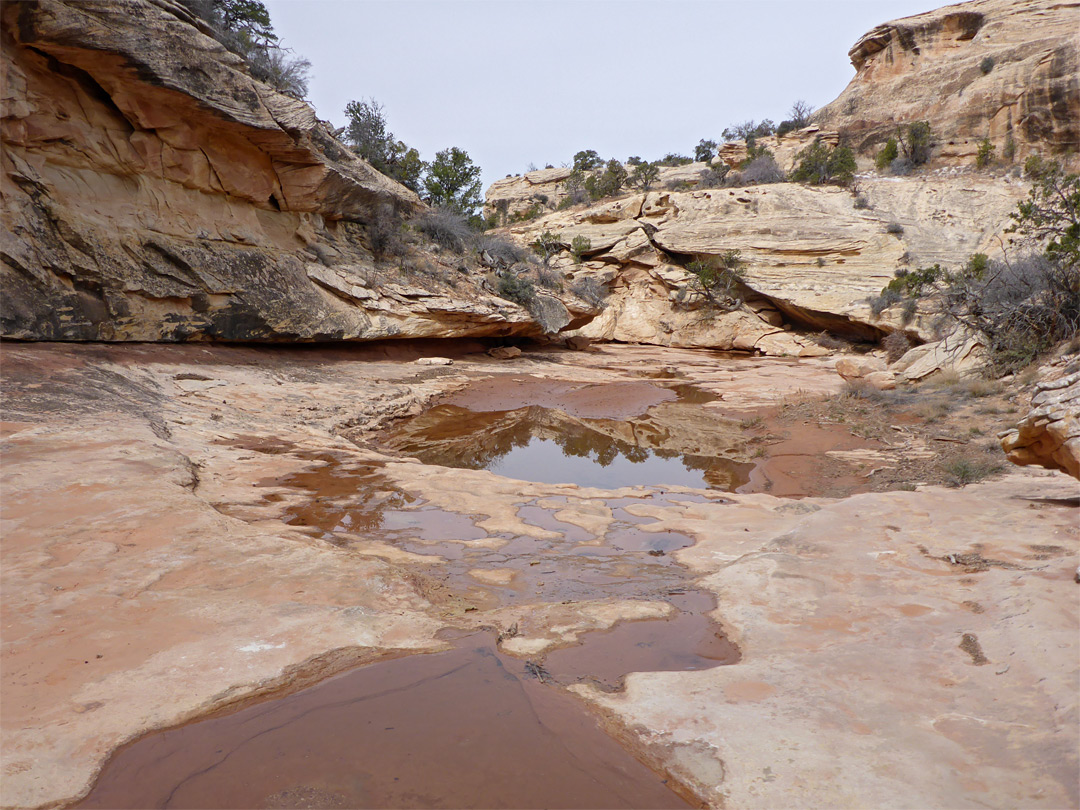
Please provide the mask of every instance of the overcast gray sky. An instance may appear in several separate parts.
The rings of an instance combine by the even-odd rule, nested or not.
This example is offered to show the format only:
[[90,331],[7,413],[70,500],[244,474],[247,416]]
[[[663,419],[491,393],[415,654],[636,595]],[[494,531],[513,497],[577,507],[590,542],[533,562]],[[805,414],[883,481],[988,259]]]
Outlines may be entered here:
[[276,31],[286,45],[313,62],[310,98],[320,117],[342,126],[348,101],[373,97],[382,104],[392,132],[430,161],[437,150],[454,145],[466,150],[483,171],[484,183],[549,163],[559,167],[581,149],[595,149],[604,157],[656,159],[671,151],[689,153],[701,138],[719,139],[724,127],[752,118],[782,121],[796,98],[819,108],[837,96],[855,74],[846,53],[860,36],[879,23],[943,6],[934,0],[743,0],[265,0]]

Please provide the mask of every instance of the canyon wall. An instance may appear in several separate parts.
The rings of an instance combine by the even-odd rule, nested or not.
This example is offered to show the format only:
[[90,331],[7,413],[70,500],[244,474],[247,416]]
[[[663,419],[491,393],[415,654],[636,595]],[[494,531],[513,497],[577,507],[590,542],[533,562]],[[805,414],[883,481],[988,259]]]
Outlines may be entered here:
[[2,4],[3,137],[2,335],[19,339],[172,341],[200,339],[291,341],[538,334],[541,330],[524,308],[484,291],[481,275],[461,271],[459,258],[418,246],[404,259],[381,263],[374,254],[370,226],[379,218],[407,217],[426,208],[417,196],[356,157],[306,105],[251,78],[243,61],[220,45],[181,4],[169,0],[41,1]]

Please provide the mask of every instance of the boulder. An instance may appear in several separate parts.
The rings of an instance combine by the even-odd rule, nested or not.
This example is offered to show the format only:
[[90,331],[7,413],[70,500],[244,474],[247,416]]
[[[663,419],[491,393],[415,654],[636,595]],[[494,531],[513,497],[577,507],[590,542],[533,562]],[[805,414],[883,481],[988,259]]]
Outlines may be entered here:
[[843,357],[838,360],[835,367],[838,374],[846,380],[861,379],[871,374],[884,372],[886,368],[885,362],[877,357],[864,356],[862,357]]
[[491,348],[487,352],[488,355],[496,359],[504,360],[511,359],[521,356],[522,352],[517,346],[500,346]]
[[1031,408],[1015,427],[999,434],[1001,445],[1010,461],[1021,466],[1035,465],[1062,471],[1080,480],[1080,371],[1038,383],[1031,400]]

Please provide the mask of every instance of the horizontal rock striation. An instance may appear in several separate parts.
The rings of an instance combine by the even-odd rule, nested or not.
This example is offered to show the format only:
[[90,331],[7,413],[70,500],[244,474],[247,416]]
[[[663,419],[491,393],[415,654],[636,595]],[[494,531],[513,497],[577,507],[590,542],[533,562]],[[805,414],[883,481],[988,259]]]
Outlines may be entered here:
[[1021,466],[1035,465],[1065,472],[1080,480],[1080,371],[1037,383],[1031,402],[1031,409],[1019,422],[1016,427],[1002,433],[1000,437],[1001,443],[1010,461]]
[[839,97],[814,115],[818,126],[837,130],[863,153],[877,149],[899,124],[928,119],[939,140],[934,159],[947,163],[973,163],[980,142],[988,137],[1001,157],[1010,138],[1015,145],[1015,158],[1022,161],[1029,154],[1057,155],[1074,162],[1080,143],[1080,50],[1077,38],[1080,3],[1045,0],[974,0],[882,24],[861,37],[849,53],[857,74]]
[[[923,340],[931,336],[918,320],[904,324],[895,309],[875,316],[869,302],[900,270],[939,263],[951,267],[962,265],[973,252],[999,253],[998,235],[1009,223],[1009,214],[1026,194],[1025,182],[971,175],[928,175],[908,178],[859,178],[859,198],[844,189],[783,183],[734,188],[651,191],[561,211],[508,227],[507,234],[525,244],[548,231],[567,249],[577,236],[590,240],[580,264],[564,252],[551,261],[569,274],[594,279],[611,289],[607,308],[582,330],[590,338],[661,345],[761,351],[768,354],[814,354],[819,347],[783,329],[785,324],[817,331],[828,330],[859,339],[873,339],[900,328]],[[718,256],[732,249],[740,252],[747,305],[728,313],[713,307],[685,266],[697,257]],[[549,183],[532,186],[557,194],[558,170],[549,170]],[[506,186],[489,189],[488,204]]]
[[200,30],[183,6],[170,0],[91,1],[6,2],[2,7],[3,137],[2,335],[18,339],[181,341],[185,340],[304,341],[538,333],[542,330],[522,308],[483,292],[478,279],[459,274],[456,259],[425,254],[401,265],[428,271],[410,276],[375,260],[369,226],[380,216],[407,215],[424,209],[418,197],[352,154],[308,106],[251,78],[243,61]]

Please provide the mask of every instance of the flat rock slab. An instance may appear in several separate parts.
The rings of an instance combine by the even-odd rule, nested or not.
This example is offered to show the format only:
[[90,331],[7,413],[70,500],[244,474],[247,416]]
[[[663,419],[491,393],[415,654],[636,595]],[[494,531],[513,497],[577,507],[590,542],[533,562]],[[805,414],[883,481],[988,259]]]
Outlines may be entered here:
[[[1076,584],[1078,485],[1062,473],[1022,471],[964,489],[866,494],[838,500],[685,492],[660,496],[648,487],[610,491],[514,481],[483,471],[456,471],[393,458],[349,442],[460,388],[518,400],[546,396],[565,409],[637,412],[668,398],[650,377],[661,367],[723,398],[725,409],[754,409],[796,391],[837,392],[842,382],[826,360],[749,360],[698,352],[605,346],[596,352],[530,352],[530,377],[500,372],[485,354],[454,353],[455,364],[438,373],[415,366],[416,350],[293,349],[217,347],[5,345],[2,585],[3,806],[50,807],[82,796],[109,753],[125,741],[251,697],[294,688],[357,662],[439,647],[438,629],[533,623],[524,654],[628,618],[663,615],[666,602],[604,599],[567,605],[519,603],[511,610],[458,610],[459,595],[440,592],[429,561],[389,546],[377,529],[354,528],[355,550],[286,520],[288,510],[320,494],[276,483],[333,463],[354,477],[326,478],[327,485],[381,499],[404,492],[472,543],[608,530],[620,509],[643,531],[692,537],[696,544],[672,553],[719,602],[713,616],[743,652],[739,664],[703,671],[632,674],[622,694],[577,687],[624,743],[711,806],[1076,806],[1078,673]],[[527,503],[554,511],[552,530],[521,510]]]

